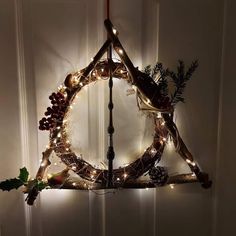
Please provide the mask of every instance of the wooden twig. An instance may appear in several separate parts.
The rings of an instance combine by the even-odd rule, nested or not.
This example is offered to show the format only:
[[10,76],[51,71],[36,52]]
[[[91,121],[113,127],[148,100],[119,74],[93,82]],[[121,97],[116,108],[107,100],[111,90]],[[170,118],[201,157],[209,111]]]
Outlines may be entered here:
[[194,161],[193,155],[190,152],[180,136],[178,131],[177,127],[173,121],[173,117],[168,114],[162,114],[162,116],[165,121],[165,125],[169,132],[169,133],[173,139],[174,144],[176,148],[176,150],[179,154],[187,163],[190,168],[195,174],[196,175],[198,180],[202,185],[202,187],[206,188],[210,188],[212,184],[212,181],[209,180],[209,177],[207,173],[201,172],[200,168],[198,166]]
[[151,77],[135,68],[133,64],[122,45],[118,37],[114,32],[114,27],[110,20],[106,19],[104,22],[107,31],[110,39],[112,41],[114,50],[115,50],[122,60],[123,62],[127,67],[129,71],[133,81],[132,81],[134,85],[138,86],[137,87],[144,96],[148,98],[153,107],[155,107],[157,111],[166,112],[172,112],[173,108],[170,104],[171,103],[167,103],[162,99],[167,99],[162,97],[161,93],[160,88]]
[[[65,182],[61,189],[65,189],[86,190],[92,190],[113,189],[118,189],[122,188],[131,189],[139,189],[152,188],[161,187],[173,184],[181,184],[198,182],[198,179],[190,173],[188,174],[182,174],[178,175],[170,176],[166,183],[162,185],[157,185],[152,182],[149,180],[145,181],[137,180],[130,180],[123,183],[113,183],[113,184],[112,188],[107,187],[106,183],[100,184],[102,183],[92,183],[80,181],[81,182],[76,182],[69,180]],[[52,188],[57,188],[59,187],[53,186],[49,186]]]

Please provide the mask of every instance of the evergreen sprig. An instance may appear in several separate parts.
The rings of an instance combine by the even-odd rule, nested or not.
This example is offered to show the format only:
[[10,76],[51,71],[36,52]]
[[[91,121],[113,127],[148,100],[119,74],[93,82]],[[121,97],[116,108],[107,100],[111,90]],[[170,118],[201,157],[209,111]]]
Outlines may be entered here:
[[185,71],[185,65],[183,61],[181,60],[179,60],[179,64],[177,68],[177,73],[170,71],[169,74],[170,77],[173,81],[175,86],[175,90],[173,94],[171,94],[171,103],[174,105],[178,103],[179,102],[183,102],[185,101],[183,95],[184,90],[186,86],[186,82],[192,77],[192,75],[198,66],[198,61],[193,61],[189,68],[188,67],[186,74]]
[[169,71],[168,69],[164,69],[162,63],[157,62],[152,69],[151,65],[149,65],[144,68],[144,73],[145,73],[151,77],[159,86],[160,87],[161,95],[164,97],[168,96],[168,84],[167,77],[169,73]]
[[[170,96],[170,100],[172,105],[176,105],[179,102],[183,102],[185,101],[183,95],[184,90],[186,86],[186,82],[191,78],[194,72],[198,66],[198,61],[193,61],[189,68],[188,68],[186,73],[185,71],[185,65],[183,61],[179,59],[179,63],[177,67],[177,72],[172,71],[168,69],[164,69],[162,63],[157,62],[152,69],[151,65],[149,65],[144,68],[144,73],[145,73],[151,77],[158,85],[161,91],[161,95],[164,97]],[[168,84],[169,80],[167,79],[171,79],[174,84],[175,88],[174,92],[172,93],[170,92],[168,88]]]

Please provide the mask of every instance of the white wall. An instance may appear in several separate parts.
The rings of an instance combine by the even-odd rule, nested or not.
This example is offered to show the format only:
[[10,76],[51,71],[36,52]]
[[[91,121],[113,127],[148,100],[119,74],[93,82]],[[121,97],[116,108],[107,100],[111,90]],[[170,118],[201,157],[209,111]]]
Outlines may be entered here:
[[216,232],[218,236],[229,235],[235,235],[236,233],[235,223],[236,213],[236,208],[234,200],[236,196],[235,179],[236,179],[234,167],[235,165],[234,135],[236,130],[235,123],[236,116],[235,109],[235,91],[236,87],[235,72],[236,39],[235,20],[236,1],[231,0],[225,1],[224,10],[225,13],[224,18],[224,30],[222,47],[221,76],[221,84],[220,95],[221,99],[219,111],[219,144],[218,149],[217,172],[217,187],[215,195],[216,205]]
[[[235,189],[233,185],[234,174],[233,135],[235,129],[231,126],[235,113],[233,109],[233,90],[235,86],[233,75],[235,48],[235,29],[234,25],[236,5],[233,0],[180,0],[176,1],[172,0],[137,0],[127,1],[112,1],[111,17],[120,33],[120,38],[135,64],[141,66],[156,62],[157,56],[167,67],[174,68],[178,59],[182,59],[188,64],[195,59],[199,59],[200,65],[192,80],[188,83],[185,95],[187,104],[179,104],[176,113],[176,120],[181,134],[201,167],[211,174],[214,182],[212,190],[204,190],[198,185],[176,186],[174,191],[167,187],[155,190],[123,190],[116,193],[99,196],[92,193],[67,191],[46,191],[40,195],[35,206],[30,209],[24,205],[22,194],[16,191],[10,193],[0,192],[0,236],[25,235],[39,236],[72,235],[151,235],[193,235],[210,236],[233,235],[236,209],[234,202],[235,196]],[[47,132],[37,132],[37,123],[48,104],[48,96],[63,80],[67,73],[86,66],[92,56],[96,53],[106,36],[103,29],[104,9],[103,1],[83,0],[0,0],[0,24],[1,112],[2,116],[0,125],[1,135],[0,179],[18,175],[18,168],[26,164],[33,174],[36,170],[41,153],[47,143]],[[83,117],[78,119],[84,124],[83,136],[77,142],[84,142],[84,149],[88,149],[88,160],[98,162],[103,160],[106,152],[106,142],[107,112],[106,108],[107,90],[104,82],[87,91],[86,104],[81,106]],[[125,153],[119,149],[128,138],[126,129],[121,129],[124,119],[128,122],[131,117],[126,115],[128,109],[122,104],[123,100],[119,98],[120,103],[116,105],[115,114],[117,118],[115,138],[117,145],[117,154],[123,162],[132,150],[132,145],[138,145],[140,151],[145,145],[143,133],[147,121],[133,110],[134,118],[133,127],[141,127],[132,133],[138,142],[130,144]],[[170,147],[166,152],[162,163],[168,166],[172,173],[186,171],[186,166]],[[123,84],[115,81],[117,100]],[[92,145],[92,149],[87,146]]]
[[[181,134],[195,157],[203,169],[209,172],[210,176],[214,178],[217,144],[218,117],[219,97],[220,66],[222,14],[220,1],[170,1],[161,1],[160,8],[160,34],[159,55],[160,59],[170,67],[175,66],[177,60],[181,59],[190,64],[192,60],[199,59],[199,67],[192,80],[188,84],[185,95],[186,97],[186,104],[179,104],[177,112],[177,122],[181,128]],[[175,232],[178,235],[211,235],[212,226],[212,201],[214,194],[214,187],[210,190],[201,190],[196,186],[183,186],[177,190],[178,194],[171,196],[174,200],[169,203],[170,199],[163,194],[163,196],[160,201],[165,205],[171,206],[171,216],[161,217],[160,225],[162,225],[160,233],[164,235],[169,235]],[[172,227],[165,227],[165,223],[168,218]]]
[[[0,96],[1,118],[0,126],[1,160],[0,177],[1,179],[14,176],[18,174],[18,170],[17,166],[22,166],[20,123],[21,125],[20,114],[18,82],[17,54],[16,47],[16,36],[14,2],[4,1],[0,1],[0,30],[1,34],[0,41],[0,69],[1,73],[0,86]],[[0,197],[1,206],[0,209],[0,235],[16,235],[19,231],[23,235],[25,235],[24,212],[23,197],[20,192],[10,192],[12,193],[1,192]]]

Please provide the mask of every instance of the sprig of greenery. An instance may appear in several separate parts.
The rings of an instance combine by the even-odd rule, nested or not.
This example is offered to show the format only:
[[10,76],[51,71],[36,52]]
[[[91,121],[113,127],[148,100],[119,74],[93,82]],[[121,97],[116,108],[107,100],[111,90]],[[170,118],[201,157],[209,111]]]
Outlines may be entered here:
[[168,96],[168,84],[167,77],[169,73],[169,71],[168,69],[164,69],[162,63],[157,62],[152,69],[151,65],[149,65],[144,68],[144,73],[145,73],[149,76],[159,85],[161,93],[162,96],[164,97]]
[[8,179],[4,181],[0,182],[0,189],[3,191],[10,191],[14,189],[17,189],[22,186],[25,186],[27,190],[26,191],[26,192],[30,189],[34,187],[38,189],[39,192],[48,186],[48,184],[40,180],[35,179],[31,180],[29,180],[29,173],[26,167],[24,167],[20,169],[20,173],[18,177],[16,178]]
[[8,179],[4,181],[0,182],[0,189],[2,189],[4,191],[9,191],[13,189],[17,189],[22,186],[26,184],[27,184],[28,179],[29,175],[29,173],[25,167],[20,169],[20,173],[18,177],[17,178],[9,179]]
[[[145,67],[143,72],[150,76],[158,85],[160,89],[161,93],[162,96],[165,97],[169,96],[170,97],[170,101],[172,105],[176,105],[179,102],[183,102],[185,101],[183,95],[184,90],[186,86],[186,82],[191,78],[194,72],[198,66],[198,61],[193,61],[189,68],[188,68],[186,74],[185,71],[185,65],[183,61],[179,59],[179,64],[177,67],[177,72],[172,71],[168,69],[169,68],[164,69],[162,63],[157,62],[154,66],[153,68],[149,65]],[[170,92],[168,88],[168,83],[170,79],[174,83],[175,89],[173,93]]]
[[180,100],[180,102],[184,102],[185,101],[183,95],[184,90],[186,86],[186,82],[192,77],[192,75],[198,66],[198,61],[193,61],[189,68],[188,67],[186,74],[185,71],[185,66],[183,61],[179,60],[179,64],[177,68],[177,73],[170,71],[169,74],[170,77],[173,81],[175,86],[175,90],[173,94],[171,94],[171,103],[174,105],[178,103]]
[[31,179],[33,180],[29,180],[26,186],[26,191],[24,192],[28,192],[32,189],[35,188],[37,191],[41,191],[47,187],[48,187],[48,183],[41,180],[35,179]]

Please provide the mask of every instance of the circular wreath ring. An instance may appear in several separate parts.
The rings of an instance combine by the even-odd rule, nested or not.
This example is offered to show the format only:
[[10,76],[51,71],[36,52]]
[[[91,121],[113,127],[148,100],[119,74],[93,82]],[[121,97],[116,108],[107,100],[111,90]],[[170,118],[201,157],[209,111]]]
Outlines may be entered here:
[[[87,77],[82,76],[83,72],[86,68],[73,74],[69,74],[64,81],[64,86],[60,86],[57,93],[53,93],[49,98],[51,101],[53,107],[49,107],[45,113],[45,117],[40,121],[40,130],[50,130],[50,142],[48,150],[46,150],[45,154],[53,150],[56,154],[67,167],[72,170],[83,179],[87,180],[94,183],[98,183],[105,187],[107,180],[107,170],[95,168],[81,157],[76,155],[71,148],[71,145],[68,139],[68,135],[66,131],[67,122],[67,118],[77,94],[81,91],[82,88],[92,83],[109,77],[109,71],[112,67],[112,77],[125,80],[131,85],[131,80],[124,64],[119,62],[115,62],[111,65],[105,60],[97,63],[95,67]],[[113,186],[121,186],[126,182],[137,179],[152,168],[160,159],[164,149],[168,134],[168,132],[164,124],[164,119],[155,114],[153,116],[155,131],[153,140],[150,146],[146,149],[142,155],[138,157],[135,161],[124,167],[113,170]],[[50,164],[48,158],[43,158],[41,166],[37,175],[42,177],[43,171],[46,166]]]

